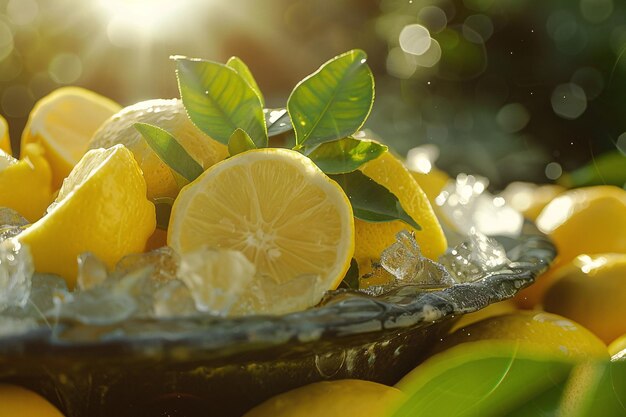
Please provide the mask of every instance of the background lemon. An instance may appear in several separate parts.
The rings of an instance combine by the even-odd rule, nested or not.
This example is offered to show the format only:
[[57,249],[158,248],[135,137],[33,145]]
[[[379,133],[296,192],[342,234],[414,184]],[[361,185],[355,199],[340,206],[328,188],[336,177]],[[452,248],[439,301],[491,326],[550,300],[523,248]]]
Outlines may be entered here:
[[558,251],[558,255],[550,269],[545,273],[539,276],[534,284],[520,292],[515,298],[519,305],[524,308],[532,308],[540,302],[546,290],[553,282],[559,268],[565,265],[577,256],[583,254],[591,255],[615,252],[620,253],[626,253],[626,190],[613,186],[593,186],[566,191],[547,204],[537,219],[537,226],[554,241]]
[[450,330],[450,334],[458,329],[466,327],[472,324],[487,318],[498,316],[504,314],[515,312],[518,308],[511,299],[491,304],[482,309],[472,313],[462,315],[460,319],[456,322]]
[[6,119],[0,115],[0,151],[4,151],[8,155],[12,156],[12,149],[11,145],[8,125]]
[[37,393],[15,385],[4,384],[0,384],[0,417],[63,417],[60,411]]
[[58,189],[65,178],[87,150],[87,145],[93,134],[103,122],[120,109],[119,105],[109,99],[94,92],[78,87],[63,87],[54,91],[37,102],[31,112],[21,137],[21,155],[24,155],[25,145],[29,143],[41,143],[45,150],[45,155],[51,165],[53,178],[53,188]]
[[53,200],[51,181],[52,176],[50,167],[43,155],[43,148],[37,144],[27,144],[24,149],[22,160],[17,160],[0,150],[0,207],[8,207],[15,210],[31,222],[38,220],[44,213],[47,207]]
[[555,275],[553,284],[547,289],[542,302],[543,308],[547,311],[567,317],[583,325],[593,332],[607,344],[626,332],[626,254],[605,254],[601,255],[580,255],[566,266],[559,269]]
[[57,198],[45,216],[18,235],[18,239],[29,246],[33,255],[36,271],[44,273],[55,273],[65,278],[71,288],[75,285],[77,271],[77,255],[90,250],[111,268],[123,256],[130,253],[143,251],[147,240],[155,228],[155,207],[146,197],[146,186],[140,170],[130,151],[121,145],[106,150],[102,149],[87,152],[64,182]]
[[[354,248],[354,231],[352,210],[348,198],[338,184],[330,179],[308,158],[297,152],[285,149],[271,148],[244,152],[219,163],[202,174],[193,182],[182,189],[173,207],[168,230],[168,244],[182,255],[203,247],[240,250],[256,268],[258,293],[265,294],[268,300],[277,297],[294,300],[289,308],[293,311],[307,308],[319,302],[325,292],[338,286],[349,267]],[[292,285],[296,279],[310,276],[310,281]],[[272,309],[272,303],[266,303],[267,312],[279,313]]]
[[379,417],[387,416],[392,409],[405,399],[404,394],[398,389],[373,382],[361,380],[347,379],[342,380],[313,383],[273,397],[246,413],[244,417],[329,417],[362,416]]
[[506,187],[500,194],[510,206],[522,213],[526,218],[535,221],[545,206],[560,194],[566,191],[565,187],[555,184],[537,184],[525,182],[513,182]]
[[89,149],[100,148],[107,148],[116,144],[122,144],[132,151],[144,174],[148,189],[148,198],[163,197],[176,197],[180,188],[174,175],[169,167],[160,160],[141,135],[132,125],[137,122],[153,124],[171,133],[188,153],[205,169],[222,160],[228,156],[227,147],[204,134],[190,121],[180,100],[174,99],[169,100],[157,99],[145,101],[126,107],[105,122],[95,134],[89,145]]
[[622,335],[611,342],[608,347],[609,354],[614,355],[618,353],[626,350],[626,334]]
[[442,342],[435,347],[435,351],[439,352],[462,343],[490,340],[512,341],[528,347],[539,353],[549,355],[559,355],[574,358],[608,358],[608,352],[605,344],[591,332],[582,326],[566,318],[551,313],[524,311],[520,311],[488,318],[459,329],[445,337]]
[[389,152],[386,152],[379,157],[367,163],[360,168],[363,173],[381,185],[385,187],[395,195],[404,209],[421,227],[419,231],[415,230],[403,222],[397,221],[378,223],[371,223],[355,219],[355,251],[354,256],[358,264],[360,273],[363,274],[371,271],[371,262],[379,260],[380,255],[385,248],[394,243],[398,232],[404,229],[415,232],[415,236],[424,256],[435,260],[446,250],[447,244],[445,236],[426,195],[422,190],[413,176],[399,159]]

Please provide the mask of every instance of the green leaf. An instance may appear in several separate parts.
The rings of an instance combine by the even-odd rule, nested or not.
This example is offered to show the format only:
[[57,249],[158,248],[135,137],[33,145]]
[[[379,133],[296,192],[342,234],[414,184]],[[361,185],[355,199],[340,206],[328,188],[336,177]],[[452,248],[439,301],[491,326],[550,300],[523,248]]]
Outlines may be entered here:
[[306,78],[295,87],[288,99],[287,107],[295,130],[296,142],[298,146],[306,143],[310,146],[339,139],[353,134],[362,127],[372,108],[374,97],[374,79],[371,71],[366,62],[366,54],[360,50],[353,50],[336,57],[322,65],[317,71]]
[[228,150],[231,157],[235,155],[252,149],[257,149],[254,143],[246,132],[238,128],[233,133],[230,138],[228,144]]
[[196,162],[170,133],[156,126],[144,123],[135,123],[134,126],[142,135],[148,144],[155,152],[160,159],[173,170],[190,182],[197,178],[203,171],[202,166]]
[[306,155],[315,162],[321,170],[327,174],[335,174],[346,173],[354,171],[367,162],[377,158],[388,149],[386,146],[374,141],[348,137],[336,141],[328,142],[321,144]]
[[347,289],[358,290],[359,286],[359,274],[358,265],[355,259],[353,257],[351,260],[350,266],[338,288],[343,288]]
[[264,113],[268,130],[268,134],[270,137],[279,135],[286,132],[293,130],[293,128],[289,114],[285,108],[280,108],[276,109],[264,109]]
[[256,92],[234,69],[218,63],[196,59],[190,59],[182,57],[174,57],[177,65],[177,76],[180,93],[184,106],[192,122],[201,130],[214,139],[226,145],[230,137],[237,128],[241,128],[247,132],[257,147],[266,147],[268,138],[262,104]]
[[368,222],[385,222],[399,220],[420,231],[421,228],[406,212],[401,206],[396,196],[384,187],[357,170],[349,173],[344,174],[330,175],[343,189],[351,203],[355,217]]
[[249,68],[239,57],[233,56],[227,61],[226,65],[236,71],[250,86],[256,93],[261,101],[261,105],[264,106],[265,104],[264,98],[260,89],[252,73]]
[[598,185],[613,185],[623,187],[626,182],[626,155],[617,150],[608,152],[593,158],[591,162],[569,173],[566,173],[557,181],[568,188]]
[[160,197],[152,200],[155,206],[156,214],[156,218],[157,228],[164,230],[167,230],[168,228],[171,211],[174,201],[174,199],[170,197]]
[[[542,408],[554,408],[548,401],[558,401],[558,396],[575,363],[563,357],[545,356],[527,348],[523,349],[513,343],[484,341],[459,345],[432,357],[402,379],[396,386],[409,396],[408,400],[395,411],[393,417],[435,416],[458,417],[493,417],[514,414],[517,409],[526,407],[537,399]],[[547,391],[558,395],[546,395]]]

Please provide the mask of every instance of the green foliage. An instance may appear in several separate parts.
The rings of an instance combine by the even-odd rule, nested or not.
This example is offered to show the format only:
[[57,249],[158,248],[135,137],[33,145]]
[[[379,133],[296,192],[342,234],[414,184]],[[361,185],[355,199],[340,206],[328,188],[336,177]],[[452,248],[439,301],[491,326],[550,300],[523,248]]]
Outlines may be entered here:
[[142,135],[148,144],[163,162],[180,175],[190,182],[197,178],[203,171],[202,166],[192,158],[171,134],[159,127],[143,123],[135,123],[134,126]]
[[209,61],[179,57],[175,57],[177,68],[177,74],[179,89],[184,106],[192,122],[201,130],[214,139],[226,145],[233,132],[238,128],[244,129],[258,147],[266,147],[268,141],[263,108],[259,96],[246,80],[235,70],[225,65]]
[[252,73],[248,67],[239,57],[233,56],[227,61],[226,65],[236,71],[249,85],[255,92],[258,96],[261,102],[261,105],[264,106],[265,104],[264,98],[260,89]]
[[371,71],[366,62],[366,54],[360,50],[352,50],[330,60],[324,64],[315,72],[299,83],[292,92],[288,100],[287,107],[294,127],[296,138],[296,144],[300,146],[306,144],[310,146],[339,139],[353,134],[362,127],[372,108],[374,96],[374,79]]
[[288,113],[285,108],[280,108],[278,109],[264,109],[265,118],[268,130],[268,136],[275,136],[294,130]]
[[368,177],[359,170],[344,174],[330,175],[330,177],[340,185],[348,197],[352,206],[354,215],[357,218],[369,222],[385,222],[399,220],[418,230],[422,229],[406,212],[400,204],[396,196],[387,189]]
[[238,128],[233,133],[230,138],[228,142],[228,150],[231,157],[235,155],[252,149],[257,149],[254,143],[247,133],[243,130]]
[[386,146],[374,141],[357,139],[352,137],[348,137],[334,141],[324,143],[314,148],[307,156],[311,159],[327,174],[337,174],[346,173],[354,171],[367,162],[377,158],[388,149]]
[[564,174],[558,181],[566,187],[578,187],[598,185],[613,185],[623,187],[626,183],[626,155],[619,150],[615,150],[596,157],[589,163],[569,173]]

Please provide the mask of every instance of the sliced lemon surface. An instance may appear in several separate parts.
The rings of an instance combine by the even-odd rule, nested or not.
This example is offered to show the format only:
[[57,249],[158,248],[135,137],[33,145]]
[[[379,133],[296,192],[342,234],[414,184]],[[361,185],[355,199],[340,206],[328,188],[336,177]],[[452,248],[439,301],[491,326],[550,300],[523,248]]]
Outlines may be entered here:
[[54,91],[37,102],[31,112],[27,123],[22,134],[21,145],[22,150],[29,143],[41,143],[45,150],[46,157],[52,167],[53,179],[53,187],[59,188],[63,180],[70,172],[86,151],[89,142],[92,136],[102,123],[121,108],[118,104],[105,97],[86,89],[78,87],[63,87]]
[[23,151],[23,158],[19,161],[0,149],[0,207],[10,207],[32,222],[38,220],[44,213],[47,207],[53,201],[53,193],[51,185],[51,170],[47,161],[44,157],[42,147],[37,144],[27,144]]
[[55,201],[48,209],[47,214],[20,234],[17,238],[23,243],[29,245],[33,255],[36,272],[57,274],[65,278],[71,288],[75,285],[77,271],[77,256],[84,252],[92,252],[111,267],[122,257],[128,254],[143,251],[150,236],[154,231],[156,222],[154,205],[146,199],[146,186],[141,172],[131,152],[120,144],[111,148],[88,151],[64,182]]
[[168,100],[160,99],[154,99],[140,102],[124,108],[104,123],[94,135],[88,148],[107,148],[117,144],[122,144],[132,151],[144,174],[147,184],[149,198],[166,197],[174,197],[178,194],[180,187],[172,171],[157,155],[150,147],[142,136],[134,127],[134,123],[146,123],[158,126],[172,134],[185,150],[205,169],[224,159],[228,156],[227,147],[206,135],[195,126],[188,118],[181,100],[173,99]]
[[8,123],[4,117],[0,116],[0,151],[4,151],[7,155],[12,155],[12,150],[9,133]]
[[360,220],[355,220],[355,238],[356,244],[354,256],[359,266],[359,270],[361,274],[371,271],[371,261],[378,261],[383,250],[395,242],[396,234],[403,229],[415,232],[415,237],[424,256],[435,260],[447,249],[447,242],[440,224],[426,195],[410,172],[404,165],[402,161],[389,152],[385,152],[379,157],[367,163],[360,168],[363,173],[393,193],[398,199],[404,210],[421,226],[421,230],[416,230],[402,221],[397,221],[378,223],[371,223]]
[[[261,285],[259,291],[271,288],[275,294],[285,291],[284,297],[291,297],[290,291],[316,292],[315,297],[304,297],[319,302],[324,292],[338,286],[349,267],[354,248],[354,233],[353,214],[348,198],[338,184],[326,176],[311,160],[297,152],[285,149],[264,149],[245,152],[219,163],[205,172],[193,182],[182,189],[173,207],[168,230],[168,244],[183,255],[203,246],[241,251],[255,267],[257,280],[266,281],[268,286]],[[315,278],[320,285],[288,285],[306,276]]]

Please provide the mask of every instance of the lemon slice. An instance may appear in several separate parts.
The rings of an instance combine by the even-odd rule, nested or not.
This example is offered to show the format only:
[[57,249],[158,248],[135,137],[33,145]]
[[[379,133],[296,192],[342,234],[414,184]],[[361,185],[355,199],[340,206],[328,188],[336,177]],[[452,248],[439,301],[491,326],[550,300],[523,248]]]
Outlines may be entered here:
[[190,121],[180,100],[174,99],[168,100],[156,99],[140,102],[124,108],[104,123],[97,131],[89,144],[89,149],[105,148],[118,144],[122,144],[132,151],[144,174],[148,189],[148,198],[167,197],[176,197],[180,188],[172,171],[157,155],[149,146],[143,137],[134,127],[134,123],[141,122],[155,125],[171,133],[186,151],[205,169],[224,159],[228,156],[228,151],[226,146],[212,139],[201,131]]
[[49,164],[43,156],[43,150],[39,144],[27,144],[23,151],[24,158],[19,161],[0,149],[0,207],[8,207],[15,210],[31,222],[38,220],[44,213],[47,207],[53,199],[53,194],[51,186],[51,170]]
[[136,252],[142,252],[149,237],[154,231],[156,222],[154,205],[146,199],[146,186],[140,170],[130,151],[120,144],[111,148],[88,151],[64,182],[55,201],[48,209],[47,214],[19,235],[18,240],[30,246],[37,272],[57,274],[65,278],[70,287],[74,287],[77,271],[77,255],[87,251],[92,252],[111,267],[123,256]]
[[7,155],[12,155],[12,151],[9,133],[8,125],[6,120],[0,115],[0,151],[4,151]]
[[70,172],[86,151],[88,143],[94,133],[103,122],[120,109],[118,104],[94,92],[78,87],[62,87],[49,94],[37,102],[30,114],[22,135],[21,146],[23,150],[26,143],[40,142],[45,150],[45,154],[52,168],[53,178],[53,187],[59,188],[63,180]]
[[415,230],[403,222],[397,221],[378,223],[371,223],[359,220],[355,221],[355,236],[356,246],[354,255],[359,267],[359,272],[363,274],[371,271],[371,261],[378,261],[383,250],[395,242],[395,237],[398,232],[404,229],[415,232],[415,237],[420,246],[423,255],[435,261],[445,250],[448,245],[439,222],[426,195],[410,172],[399,159],[389,152],[385,152],[379,157],[367,163],[360,168],[363,173],[393,193],[398,199],[404,210],[421,226],[421,230]]
[[[256,279],[267,281],[273,285],[261,286],[259,291],[263,292],[263,288],[272,288],[272,297],[284,290],[283,297],[290,297],[290,291],[317,291],[314,297],[305,297],[314,304],[320,300],[324,292],[338,286],[349,267],[354,248],[354,230],[352,209],[347,197],[339,185],[327,177],[311,160],[297,152],[284,149],[264,149],[245,152],[219,163],[205,172],[193,182],[182,189],[173,207],[168,230],[168,244],[182,255],[204,246],[241,251],[256,268]],[[316,277],[320,285],[305,286],[288,284],[305,276]]]

